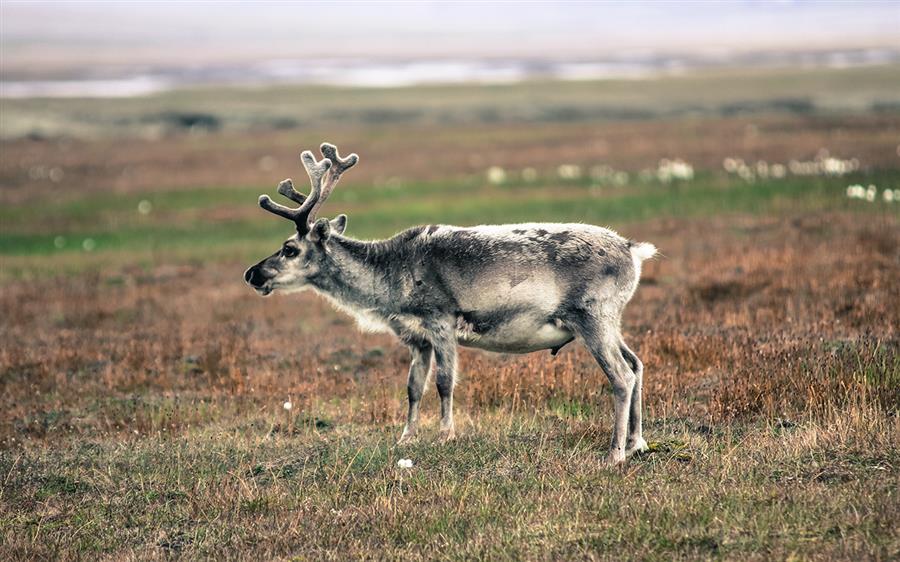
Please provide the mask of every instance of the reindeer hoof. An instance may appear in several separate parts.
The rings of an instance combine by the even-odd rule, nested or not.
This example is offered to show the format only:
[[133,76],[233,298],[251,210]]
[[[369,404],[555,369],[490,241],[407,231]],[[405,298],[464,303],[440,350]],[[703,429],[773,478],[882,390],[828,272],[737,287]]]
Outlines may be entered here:
[[440,444],[447,443],[456,439],[455,431],[452,429],[448,430],[441,430],[437,439],[437,443]]
[[625,453],[626,457],[638,452],[645,451],[649,449],[647,442],[643,438],[639,438],[633,442],[629,442],[626,446],[626,451]]
[[614,467],[621,464],[625,461],[626,456],[624,452],[620,450],[610,451],[605,459],[603,464],[608,467]]
[[416,433],[410,433],[404,432],[399,439],[396,444],[397,446],[407,445],[412,443],[416,441]]

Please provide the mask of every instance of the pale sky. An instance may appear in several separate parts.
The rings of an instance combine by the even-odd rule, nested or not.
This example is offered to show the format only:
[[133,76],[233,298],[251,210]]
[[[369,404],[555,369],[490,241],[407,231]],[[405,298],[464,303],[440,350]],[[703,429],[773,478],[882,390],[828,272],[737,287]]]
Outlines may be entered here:
[[298,3],[276,2],[20,2],[4,0],[0,4],[0,53],[4,72],[44,66],[64,68],[69,65],[165,64],[180,65],[246,61],[267,58],[308,56],[435,57],[600,57],[614,55],[681,52],[726,55],[731,52],[900,46],[900,2],[744,1],[720,2],[390,2]]

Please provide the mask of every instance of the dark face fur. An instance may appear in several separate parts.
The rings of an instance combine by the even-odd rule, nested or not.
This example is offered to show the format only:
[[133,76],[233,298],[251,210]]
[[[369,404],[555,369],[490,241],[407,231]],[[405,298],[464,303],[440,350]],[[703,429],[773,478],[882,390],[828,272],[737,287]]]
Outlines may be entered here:
[[286,240],[278,251],[246,270],[244,280],[261,295],[265,297],[275,290],[292,291],[302,290],[308,284],[308,280],[318,274],[326,257],[328,241],[332,233],[342,234],[346,226],[346,216],[341,215],[330,222],[326,219],[319,219],[307,235],[301,237],[298,233]]

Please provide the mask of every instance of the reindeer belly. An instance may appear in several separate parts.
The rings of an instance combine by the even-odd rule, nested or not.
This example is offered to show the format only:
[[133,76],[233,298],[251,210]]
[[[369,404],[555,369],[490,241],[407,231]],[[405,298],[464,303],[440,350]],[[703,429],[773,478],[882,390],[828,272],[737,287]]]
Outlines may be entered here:
[[529,315],[516,315],[508,316],[496,311],[488,314],[463,314],[459,316],[457,328],[457,340],[460,345],[490,351],[512,353],[525,353],[547,349],[559,348],[574,339],[572,332],[545,317],[536,317]]

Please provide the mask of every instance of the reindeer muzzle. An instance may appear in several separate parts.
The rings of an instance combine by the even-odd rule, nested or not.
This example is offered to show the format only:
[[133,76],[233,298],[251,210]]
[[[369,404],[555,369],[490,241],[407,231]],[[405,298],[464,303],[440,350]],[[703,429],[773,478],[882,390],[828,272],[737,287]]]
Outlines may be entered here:
[[272,290],[266,286],[269,279],[264,276],[258,264],[246,270],[244,274],[244,280],[252,287],[258,291],[267,293],[266,294]]

